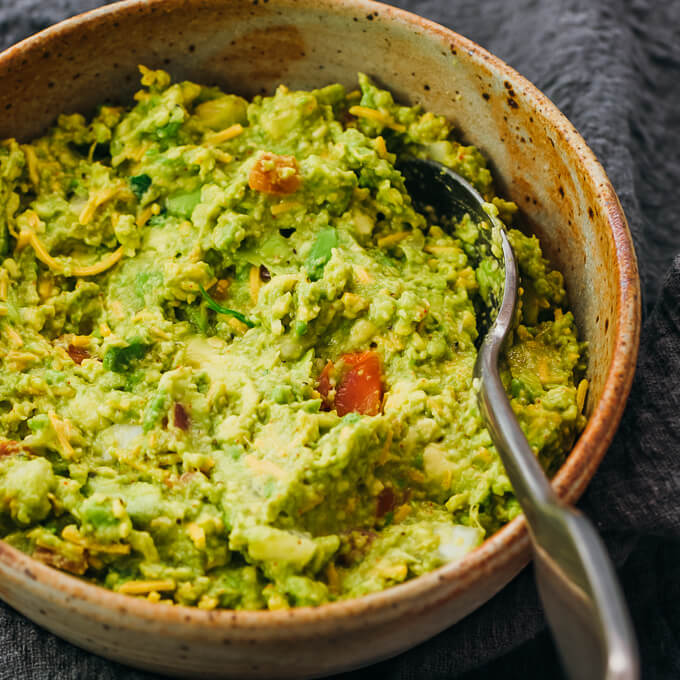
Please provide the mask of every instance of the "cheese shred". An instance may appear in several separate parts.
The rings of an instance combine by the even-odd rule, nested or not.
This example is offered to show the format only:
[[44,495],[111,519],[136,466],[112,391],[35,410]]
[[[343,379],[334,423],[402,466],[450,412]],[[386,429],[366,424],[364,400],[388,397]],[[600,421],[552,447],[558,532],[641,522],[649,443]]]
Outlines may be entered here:
[[588,389],[589,385],[588,380],[584,379],[580,381],[580,382],[577,388],[577,393],[576,397],[577,405],[579,412],[582,412],[584,407]]
[[356,105],[349,108],[349,113],[355,117],[370,119],[377,123],[394,130],[397,132],[405,132],[407,127],[395,121],[390,115],[374,109],[364,106]]
[[[97,275],[107,270],[116,264],[123,257],[123,247],[121,246],[98,262],[92,265],[82,266],[75,266],[70,268],[70,275],[80,277],[85,277]],[[59,260],[51,256],[35,232],[29,231],[23,231],[20,236],[26,234],[26,239],[33,249],[37,258],[56,273],[63,274],[66,269],[65,265]]]
[[95,193],[90,196],[87,203],[81,212],[79,218],[80,225],[86,226],[93,218],[98,207],[119,195],[130,193],[121,185],[105,188]]
[[270,209],[272,215],[276,217],[281,214],[288,212],[298,207],[302,207],[300,203],[296,201],[284,201],[277,204],[272,205]]
[[71,543],[84,547],[89,551],[117,555],[126,555],[130,553],[131,549],[129,544],[115,543],[106,545],[92,542],[80,535],[79,531],[75,525],[67,525],[62,531],[62,538]]
[[39,188],[39,181],[40,181],[38,169],[38,160],[34,148],[29,145],[23,145],[21,148],[24,154],[28,170],[29,178],[31,182],[36,189]]
[[121,585],[117,590],[121,593],[131,595],[145,595],[152,592],[173,591],[177,588],[174,579],[163,579],[161,580],[151,580],[147,581],[135,580],[129,581]]
[[401,232],[393,233],[378,239],[377,243],[378,247],[383,248],[395,245],[410,235],[411,232],[407,231],[403,231]]
[[205,143],[209,145],[219,145],[236,137],[241,134],[244,130],[243,126],[241,124],[237,123],[219,132],[213,134],[205,138]]
[[259,267],[253,265],[250,270],[249,277],[249,287],[251,300],[253,304],[257,304],[259,292],[261,285],[261,280],[260,276]]
[[65,457],[70,458],[73,456],[74,452],[69,439],[68,432],[68,422],[59,419],[57,415],[53,412],[50,412],[48,417],[56,434],[59,444]]

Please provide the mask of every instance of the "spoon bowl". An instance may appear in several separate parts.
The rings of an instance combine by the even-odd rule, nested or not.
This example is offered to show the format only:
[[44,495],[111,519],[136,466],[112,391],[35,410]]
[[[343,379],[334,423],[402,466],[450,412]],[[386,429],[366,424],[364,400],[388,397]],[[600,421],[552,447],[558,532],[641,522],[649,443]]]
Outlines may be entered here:
[[399,162],[398,167],[404,178],[406,186],[415,206],[421,213],[434,217],[443,224],[453,219],[461,219],[467,214],[477,222],[478,232],[475,244],[465,249],[470,260],[477,268],[485,260],[485,272],[490,275],[491,286],[485,286],[482,292],[473,298],[477,322],[478,348],[498,317],[501,317],[495,325],[501,329],[509,328],[514,312],[517,296],[517,264],[503,225],[493,204],[487,203],[475,188],[460,175],[441,163],[427,159],[408,158]]

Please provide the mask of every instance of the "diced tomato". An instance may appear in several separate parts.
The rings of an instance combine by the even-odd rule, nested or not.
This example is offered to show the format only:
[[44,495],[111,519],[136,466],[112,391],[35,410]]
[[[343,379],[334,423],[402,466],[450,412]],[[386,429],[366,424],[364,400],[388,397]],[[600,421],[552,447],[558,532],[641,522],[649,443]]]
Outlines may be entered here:
[[67,352],[71,358],[76,364],[80,365],[84,359],[89,358],[91,356],[88,350],[82,347],[76,346],[69,344],[67,350]]
[[249,176],[249,185],[251,189],[268,194],[277,195],[284,195],[294,193],[299,188],[301,181],[298,165],[295,157],[279,155],[264,151],[258,159],[252,169]]
[[337,380],[334,404],[328,397],[331,387],[331,376],[334,370],[333,362],[328,363],[320,375],[318,389],[324,400],[324,408],[330,410],[334,405],[337,412],[341,417],[350,412],[355,412],[365,415],[376,415],[380,412],[383,390],[380,358],[376,352],[365,352],[342,355],[342,362],[344,369]]
[[185,431],[189,429],[190,423],[190,419],[188,414],[186,410],[181,403],[177,402],[174,405],[173,414],[173,418],[175,427]]
[[379,519],[384,516],[389,512],[393,510],[396,504],[396,497],[392,488],[387,485],[380,493],[377,498],[376,515]]
[[0,442],[0,458],[11,455],[26,451],[27,452],[31,452],[28,448],[23,446],[20,442],[12,440],[4,440]]
[[352,367],[344,375],[336,390],[335,405],[339,416],[352,412],[356,412],[366,415],[377,415],[380,410],[383,391],[380,360],[376,352],[365,352],[361,353],[343,356],[344,363]]

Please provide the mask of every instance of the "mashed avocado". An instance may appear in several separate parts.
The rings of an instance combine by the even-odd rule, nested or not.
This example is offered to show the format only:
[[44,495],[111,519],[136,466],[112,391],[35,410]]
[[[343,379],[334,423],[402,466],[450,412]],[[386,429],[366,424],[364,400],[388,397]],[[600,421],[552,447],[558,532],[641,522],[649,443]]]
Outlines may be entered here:
[[[143,86],[130,109],[103,106],[90,122],[80,115],[63,115],[45,136],[27,145],[6,139],[0,148],[0,537],[39,560],[120,592],[206,608],[274,608],[316,604],[384,589],[460,557],[520,512],[507,477],[481,420],[471,382],[478,338],[473,300],[488,283],[488,273],[475,257],[477,226],[469,217],[445,229],[415,212],[395,162],[401,153],[429,157],[449,165],[473,183],[510,227],[516,206],[495,196],[490,173],[477,149],[457,143],[445,118],[398,104],[362,74],[356,93],[334,84],[311,92],[286,90],[251,101],[191,82],[172,83],[167,73],[141,68]],[[509,230],[522,275],[519,320],[503,359],[502,377],[528,440],[547,471],[554,472],[584,424],[584,349],[567,306],[562,276],[548,267],[536,238]]]

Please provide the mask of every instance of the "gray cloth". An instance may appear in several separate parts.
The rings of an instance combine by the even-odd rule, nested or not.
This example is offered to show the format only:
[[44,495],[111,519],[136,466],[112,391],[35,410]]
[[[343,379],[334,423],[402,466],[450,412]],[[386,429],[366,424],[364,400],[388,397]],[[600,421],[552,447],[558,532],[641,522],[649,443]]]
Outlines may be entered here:
[[[680,361],[680,256],[680,212],[677,189],[680,178],[680,1],[634,0],[398,0],[392,3],[433,19],[473,39],[510,63],[545,92],[578,128],[603,163],[621,199],[635,238],[643,283],[646,318],[636,379],[620,431],[581,503],[604,536],[620,572],[640,640],[645,680],[680,679]],[[456,677],[472,680],[499,676],[506,680],[562,678],[541,611],[530,568],[491,601],[451,629],[413,650],[372,668],[344,675],[341,680],[360,680],[377,677],[392,680],[442,680]],[[124,668],[82,652],[31,624],[4,605],[0,605],[0,680],[32,678],[83,678],[151,680],[152,676]],[[0,0],[0,48],[65,17],[104,3],[93,0]]]

